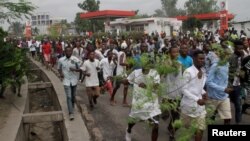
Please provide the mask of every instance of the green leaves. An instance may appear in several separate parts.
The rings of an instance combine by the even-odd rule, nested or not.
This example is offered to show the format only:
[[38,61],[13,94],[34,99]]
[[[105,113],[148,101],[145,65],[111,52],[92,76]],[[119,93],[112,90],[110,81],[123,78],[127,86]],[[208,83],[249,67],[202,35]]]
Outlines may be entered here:
[[27,18],[31,15],[32,15],[32,11],[33,11],[37,8],[30,2],[29,2],[22,0],[18,0],[20,1],[15,3],[13,2],[9,2],[9,0],[1,0],[0,3],[0,10],[4,9],[4,12],[1,11],[0,14],[0,19],[6,19],[9,23],[11,20],[22,19],[23,16]]
[[[87,31],[91,31],[95,32],[101,30],[103,30],[103,25],[104,21],[103,20],[89,19],[81,19],[80,17],[80,13],[77,13],[75,19],[76,28],[79,33]],[[78,7],[85,11],[89,12],[98,11],[100,7],[100,1],[92,0],[84,0],[82,3],[78,3]]]
[[[19,83],[23,82],[22,81],[23,76],[25,75],[28,69],[28,62],[26,56],[26,51],[23,49],[17,48],[15,43],[7,43],[1,42],[0,53],[1,54],[0,59],[0,78],[4,85]],[[2,41],[4,37],[5,36],[0,36],[0,40]],[[0,33],[2,33],[3,32],[0,27]]]

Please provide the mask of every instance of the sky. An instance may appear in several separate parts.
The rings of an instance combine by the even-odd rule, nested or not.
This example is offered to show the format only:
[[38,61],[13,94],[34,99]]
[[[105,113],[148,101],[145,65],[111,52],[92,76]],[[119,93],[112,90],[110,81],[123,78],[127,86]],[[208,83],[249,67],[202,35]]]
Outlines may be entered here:
[[[79,7],[78,9],[77,3],[84,1],[82,0],[29,0],[39,7],[37,10],[38,12],[42,11],[43,12],[45,11],[50,13],[52,16],[57,17],[61,17],[66,18],[70,21],[73,21],[75,17],[75,13],[77,12],[81,12],[82,11]],[[101,10],[110,9],[131,10],[135,10],[139,9],[139,12],[142,13],[153,14],[155,10],[161,8],[161,0],[100,0],[101,3],[100,8]],[[229,11],[237,15],[235,20],[249,20],[250,18],[250,14],[249,16],[250,10],[249,6],[250,4],[250,0],[228,0],[228,5]],[[179,7],[183,7],[186,0],[178,0],[178,2],[177,6]]]
[[[69,22],[74,21],[75,15],[78,12],[83,12],[77,5],[78,3],[84,1],[82,0],[28,0],[35,4],[38,7],[35,12],[49,12],[51,16],[55,17],[56,18],[66,18]],[[123,10],[136,10],[138,9],[140,13],[142,13],[153,14],[155,10],[161,8],[161,0],[100,0],[101,3],[100,8],[102,10],[110,9]],[[228,7],[230,12],[237,15],[236,16],[235,21],[250,20],[250,7],[249,9],[250,4],[250,0],[228,0]],[[178,0],[177,8],[178,7],[183,7],[186,0]],[[15,0],[9,0],[12,1],[17,1]]]

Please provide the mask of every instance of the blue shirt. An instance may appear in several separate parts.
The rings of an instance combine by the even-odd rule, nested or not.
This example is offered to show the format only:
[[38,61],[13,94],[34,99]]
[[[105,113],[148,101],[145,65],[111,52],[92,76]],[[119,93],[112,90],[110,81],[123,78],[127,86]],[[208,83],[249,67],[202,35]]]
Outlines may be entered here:
[[218,58],[216,54],[214,52],[208,51],[210,52],[206,55],[205,62],[205,67],[207,75],[209,72],[210,67],[215,63],[218,62]]
[[193,65],[193,61],[191,57],[190,56],[186,56],[185,58],[180,55],[178,57],[178,61],[181,62],[182,66],[183,65],[184,70],[187,68],[191,67]]
[[227,88],[228,83],[229,69],[229,64],[227,64],[223,66],[218,66],[217,62],[216,64],[215,62],[211,67],[209,71],[206,83],[207,89],[208,94],[209,98],[217,100],[225,100],[229,95],[223,91]]
[[135,66],[133,66],[133,70],[141,69],[141,59],[140,61],[141,56],[138,54],[133,57],[133,58],[135,62]]

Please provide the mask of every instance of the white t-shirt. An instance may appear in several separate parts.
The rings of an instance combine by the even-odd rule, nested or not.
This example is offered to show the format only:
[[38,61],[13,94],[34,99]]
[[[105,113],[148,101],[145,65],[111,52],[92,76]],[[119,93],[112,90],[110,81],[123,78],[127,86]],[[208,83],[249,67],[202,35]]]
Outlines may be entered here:
[[[119,52],[115,49],[112,50],[113,54],[114,54],[118,56]],[[107,52],[108,53],[110,49],[109,49],[104,52],[104,56],[107,56]]]
[[72,55],[76,57],[80,60],[82,60],[83,54],[84,50],[83,52],[83,48],[79,48],[78,50],[78,48],[74,48],[73,50],[73,54]]
[[108,58],[105,58],[101,60],[100,65],[100,66],[103,70],[103,77],[105,81],[106,81],[109,76],[113,76],[113,73],[116,66],[114,62],[113,61],[112,59],[110,63],[109,64]]
[[102,53],[99,49],[96,49],[95,51],[96,57],[100,62],[103,58],[104,60],[104,57]]
[[95,59],[94,62],[89,61],[91,60],[86,60],[81,68],[81,70],[85,71],[87,71],[85,72],[90,74],[89,78],[87,75],[85,78],[85,83],[86,87],[92,87],[99,86],[98,72],[97,67],[101,66],[100,65],[100,64],[99,60]]
[[122,51],[121,50],[118,54],[118,59],[117,66],[116,75],[119,75],[126,76],[126,67],[125,66],[121,66],[120,63],[120,58],[123,54],[123,58],[122,62],[124,63],[126,60],[126,54]]
[[29,46],[31,52],[34,51],[36,51],[36,43],[34,43]]
[[32,44],[32,40],[28,41],[27,40],[28,45],[29,49]]
[[64,41],[61,42],[62,46],[62,50],[64,51],[65,49],[65,45]]

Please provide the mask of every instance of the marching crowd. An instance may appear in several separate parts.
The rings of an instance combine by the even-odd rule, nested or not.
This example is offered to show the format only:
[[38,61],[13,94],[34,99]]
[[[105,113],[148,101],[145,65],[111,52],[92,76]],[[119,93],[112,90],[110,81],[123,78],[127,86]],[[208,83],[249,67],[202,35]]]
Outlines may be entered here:
[[[243,30],[239,36],[234,29],[226,31],[222,37],[217,32],[199,31],[193,35],[181,34],[177,37],[167,38],[164,33],[150,35],[146,34],[137,39],[121,37],[112,38],[108,37],[92,40],[88,38],[77,38],[71,41],[51,41],[46,38],[41,42],[33,40],[28,41],[28,45],[31,55],[38,58],[45,64],[48,69],[56,65],[62,79],[66,94],[70,120],[74,120],[74,107],[77,84],[81,82],[85,84],[90,108],[94,108],[100,94],[106,90],[110,97],[110,103],[113,107],[117,104],[115,98],[118,89],[123,85],[123,106],[131,108],[129,116],[133,120],[128,123],[125,137],[126,141],[131,141],[131,134],[133,126],[139,121],[144,121],[148,120],[152,125],[152,141],[156,141],[158,137],[158,127],[160,117],[166,117],[170,118],[170,122],[168,126],[170,140],[174,140],[177,128],[172,125],[176,120],[181,119],[185,127],[193,123],[197,124],[197,129],[195,136],[195,141],[201,141],[203,132],[206,127],[206,116],[212,116],[210,118],[214,120],[217,115],[224,120],[224,124],[230,124],[232,117],[231,101],[235,110],[234,118],[236,124],[240,124],[242,119],[242,114],[248,114],[247,110],[249,106],[250,82],[249,74],[250,66],[250,54],[249,41]],[[177,108],[166,110],[161,109],[163,103],[168,104],[177,103]],[[165,65],[176,70],[164,74],[158,65]],[[150,89],[160,88],[161,84],[165,86],[164,94],[158,95],[156,91]],[[128,88],[132,85],[132,102],[127,101]],[[207,114],[208,107],[213,109],[213,116]],[[163,63],[159,64],[159,60],[164,61]]]

